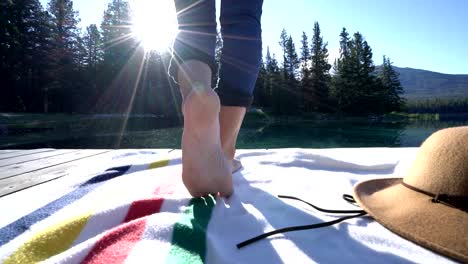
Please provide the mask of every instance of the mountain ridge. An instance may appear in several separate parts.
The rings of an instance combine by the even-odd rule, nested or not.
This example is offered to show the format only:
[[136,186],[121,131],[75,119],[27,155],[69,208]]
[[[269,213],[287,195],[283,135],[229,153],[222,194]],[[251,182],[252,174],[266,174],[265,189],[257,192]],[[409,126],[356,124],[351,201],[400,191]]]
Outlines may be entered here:
[[[455,98],[468,98],[468,74],[446,74],[422,69],[418,69],[407,67],[402,67],[392,66],[399,74],[400,81],[405,91],[403,96],[409,100],[416,100],[438,98],[448,99]],[[377,66],[376,70],[378,73],[382,66]]]

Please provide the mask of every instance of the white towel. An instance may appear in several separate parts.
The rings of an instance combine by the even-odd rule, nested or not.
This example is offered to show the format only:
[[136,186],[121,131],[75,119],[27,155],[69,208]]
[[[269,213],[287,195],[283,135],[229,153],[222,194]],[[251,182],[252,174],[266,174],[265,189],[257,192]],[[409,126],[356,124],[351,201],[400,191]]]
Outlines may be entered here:
[[269,231],[286,227],[319,223],[336,219],[343,215],[324,214],[298,201],[278,199],[278,194],[295,196],[323,208],[332,209],[357,209],[342,199],[342,194],[352,194],[352,188],[358,182],[365,179],[394,176],[403,177],[416,153],[416,148],[363,148],[359,149],[300,149],[240,150],[237,154],[244,168],[233,175],[235,193],[229,198],[209,197],[192,199],[181,182],[181,151],[172,152],[169,156],[156,152],[122,151],[112,159],[96,159],[95,164],[60,180],[29,189],[0,199],[0,262],[5,263],[26,263],[42,261],[53,263],[274,263],[454,263],[448,259],[398,236],[368,217],[351,219],[333,226],[311,230],[290,232],[269,237],[240,249],[236,244]]

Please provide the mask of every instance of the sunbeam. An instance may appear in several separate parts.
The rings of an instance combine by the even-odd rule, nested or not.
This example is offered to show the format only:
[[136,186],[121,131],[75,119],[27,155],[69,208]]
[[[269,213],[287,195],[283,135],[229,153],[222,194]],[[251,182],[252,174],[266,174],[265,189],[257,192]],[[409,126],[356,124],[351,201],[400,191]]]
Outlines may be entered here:
[[140,41],[142,46],[148,51],[154,50],[155,51],[162,52],[168,50],[177,32],[177,22],[174,4],[172,0],[134,0],[130,2],[132,11],[132,30],[135,37]]
[[115,38],[103,43],[103,48],[104,50],[109,49],[115,46],[125,42],[133,38],[134,37],[130,34],[125,34],[127,35],[118,36],[120,37]]
[[[142,74],[146,64],[147,64],[147,59],[148,53],[144,53],[140,64],[139,67],[136,79],[134,85],[132,89],[132,93],[127,107],[119,134],[119,136],[116,143],[116,147],[120,149],[122,138],[125,132],[128,121],[128,117],[129,118],[132,111],[133,104],[141,79]],[[135,53],[134,56],[136,55]]]

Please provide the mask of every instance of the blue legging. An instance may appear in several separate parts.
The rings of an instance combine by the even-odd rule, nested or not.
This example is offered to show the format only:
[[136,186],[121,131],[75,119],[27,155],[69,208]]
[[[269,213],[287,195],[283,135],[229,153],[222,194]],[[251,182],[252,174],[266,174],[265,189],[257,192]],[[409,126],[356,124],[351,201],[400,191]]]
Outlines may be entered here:
[[[223,45],[219,75],[219,82],[217,92],[223,106],[234,106],[249,107],[253,100],[253,91],[260,67],[262,52],[261,29],[261,19],[263,0],[221,0],[220,22]],[[217,28],[216,19],[215,0],[175,0],[179,29],[179,33],[174,43],[174,57],[178,63],[189,60],[198,60],[207,63],[214,74],[218,68],[215,62],[215,53]]]

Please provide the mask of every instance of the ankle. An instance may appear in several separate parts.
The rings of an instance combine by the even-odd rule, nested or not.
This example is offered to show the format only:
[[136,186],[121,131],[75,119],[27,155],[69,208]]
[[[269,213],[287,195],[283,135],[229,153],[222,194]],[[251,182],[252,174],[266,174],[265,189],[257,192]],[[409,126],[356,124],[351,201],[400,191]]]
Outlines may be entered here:
[[185,117],[187,115],[196,116],[199,118],[203,118],[203,116],[207,116],[216,115],[217,118],[220,111],[220,100],[216,92],[209,88],[201,90],[192,90],[184,99],[182,103],[182,111]]
[[177,77],[180,88],[180,91],[184,99],[193,91],[207,89],[211,89],[211,75],[212,77],[211,68],[205,63],[200,61],[194,60],[189,60],[180,65],[178,70]]
[[225,157],[228,161],[232,161],[234,159],[236,150],[234,144],[227,144],[223,142],[221,142],[224,155],[225,155]]
[[246,107],[240,107],[222,106],[221,109],[220,116],[221,142],[223,151],[225,155],[228,160],[233,160],[235,156],[237,139],[240,128],[246,111]]

